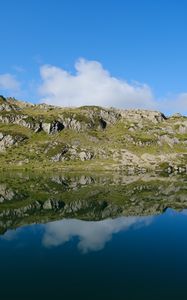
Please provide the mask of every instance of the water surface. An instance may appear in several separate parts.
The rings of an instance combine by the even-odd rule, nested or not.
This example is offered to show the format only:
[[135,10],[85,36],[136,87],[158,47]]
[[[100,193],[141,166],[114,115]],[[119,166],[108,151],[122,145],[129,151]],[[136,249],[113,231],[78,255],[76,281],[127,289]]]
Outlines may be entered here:
[[0,226],[1,230],[0,241],[0,264],[1,268],[0,277],[1,299],[146,299],[186,299],[187,284],[187,207],[186,178],[125,178],[119,175],[117,178],[80,176],[70,176],[54,175],[46,176],[20,174],[8,175],[1,176],[0,193]]

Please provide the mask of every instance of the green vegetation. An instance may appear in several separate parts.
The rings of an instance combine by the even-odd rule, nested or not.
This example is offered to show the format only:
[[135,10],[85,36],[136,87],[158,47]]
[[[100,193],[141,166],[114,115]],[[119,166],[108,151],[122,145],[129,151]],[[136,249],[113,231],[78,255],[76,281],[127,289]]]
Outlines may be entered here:
[[[7,168],[48,169],[77,170],[118,170],[128,171],[128,169],[133,167],[135,171],[143,169],[151,170],[154,169],[161,169],[165,166],[180,166],[185,167],[187,164],[187,126],[186,122],[187,118],[178,116],[158,121],[155,119],[151,120],[151,111],[148,119],[147,114],[140,110],[136,112],[129,110],[129,115],[122,117],[118,111],[114,109],[106,109],[96,106],[85,106],[78,108],[64,108],[49,106],[44,104],[38,105],[31,105],[21,101],[17,101],[13,98],[7,99],[0,97],[0,105],[7,105],[0,112],[0,133],[4,136],[9,135],[13,138],[18,136],[23,138],[22,141],[10,144],[6,141],[2,147],[3,139],[0,142],[0,167],[3,169]],[[137,118],[137,114],[142,114],[140,119]],[[61,125],[58,130],[57,122]],[[183,129],[181,134],[180,125]]]
[[0,122],[0,132],[4,134],[8,134],[13,136],[17,136],[18,135],[26,138],[30,138],[32,136],[33,132],[29,129],[22,126],[21,126],[14,124],[8,124],[10,125],[2,124]]

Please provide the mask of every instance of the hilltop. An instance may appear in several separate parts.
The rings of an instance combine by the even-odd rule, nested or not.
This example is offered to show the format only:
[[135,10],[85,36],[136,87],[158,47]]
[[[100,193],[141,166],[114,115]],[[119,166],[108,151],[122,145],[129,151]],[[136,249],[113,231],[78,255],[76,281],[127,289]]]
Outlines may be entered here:
[[112,108],[106,108],[95,106],[86,106],[75,108],[67,107],[69,108],[60,107],[44,104],[34,104],[0,96],[0,164],[1,168],[24,168],[31,169],[44,168],[68,170],[120,170],[128,173],[140,172],[144,172],[152,170],[165,171],[169,173],[177,172],[182,173],[186,173],[187,163],[187,117],[177,114],[167,118],[162,112],[136,109],[125,110]]

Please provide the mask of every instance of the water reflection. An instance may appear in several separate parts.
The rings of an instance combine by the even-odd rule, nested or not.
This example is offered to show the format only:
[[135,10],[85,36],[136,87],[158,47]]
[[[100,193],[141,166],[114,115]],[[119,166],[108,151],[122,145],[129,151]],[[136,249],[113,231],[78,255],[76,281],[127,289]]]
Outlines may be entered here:
[[[106,236],[106,241],[110,238],[111,233],[128,224],[140,222],[138,216],[142,216],[157,215],[162,213],[168,208],[176,209],[178,210],[187,208],[187,192],[186,177],[159,177],[147,174],[142,176],[125,176],[122,174],[96,174],[91,176],[87,175],[57,174],[14,173],[10,174],[0,174],[0,234],[5,234],[7,230],[34,223],[47,223],[54,221],[65,219],[70,219],[72,220],[57,222],[47,226],[49,233],[45,239],[45,241],[51,240],[51,244],[58,245],[58,241],[65,242],[72,237],[77,236],[80,240],[78,247],[84,252],[88,251],[90,247],[84,246],[90,234],[85,234],[90,230],[93,237],[93,248],[102,235]],[[110,220],[122,216],[132,216],[124,221],[118,221]],[[90,221],[102,221],[96,223]],[[68,227],[65,222],[69,222]],[[103,244],[98,242],[98,245]]]
[[26,231],[32,235],[36,232],[41,233],[40,241],[43,247],[50,248],[60,246],[66,243],[71,242],[74,238],[77,242],[77,247],[80,252],[84,254],[88,252],[94,251],[98,251],[104,249],[106,243],[112,239],[113,235],[123,231],[131,230],[135,230],[142,227],[149,226],[153,222],[154,216],[147,216],[145,217],[122,217],[114,219],[108,219],[100,221],[85,221],[74,219],[66,219],[59,221],[51,222],[46,224],[38,225],[34,225],[21,227],[15,230],[8,230],[1,238],[1,240],[12,241],[17,239],[21,239],[22,234]]
[[34,224],[20,227],[13,230],[8,230],[0,238],[1,291],[2,299],[24,299],[28,293],[27,299],[62,299],[62,292],[65,299],[124,299],[124,293],[127,299],[186,299],[187,254],[187,241],[186,234],[187,230],[186,211],[178,212],[169,209],[162,214],[154,216],[146,216],[120,217],[113,219],[107,219],[99,221],[86,221],[75,219],[67,219],[41,224]]
[[123,230],[128,230],[131,228],[135,229],[144,226],[148,226],[152,221],[154,217],[123,217],[115,219],[109,219],[101,221],[95,222],[90,221],[90,222],[78,220],[73,219],[54,222],[47,224],[44,228],[44,235],[42,241],[43,245],[47,247],[52,247],[61,245],[70,241],[74,237],[78,237],[78,248],[82,253],[86,253],[90,251],[95,251],[102,250],[105,246],[106,243],[112,239],[113,234],[117,233]]

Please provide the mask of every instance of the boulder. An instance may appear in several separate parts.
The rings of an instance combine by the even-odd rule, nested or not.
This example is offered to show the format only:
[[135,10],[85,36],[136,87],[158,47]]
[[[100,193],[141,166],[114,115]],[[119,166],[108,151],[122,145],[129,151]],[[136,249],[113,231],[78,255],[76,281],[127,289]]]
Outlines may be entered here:
[[54,121],[49,123],[43,122],[42,121],[41,127],[43,130],[45,132],[49,134],[53,134],[58,132],[62,130],[64,127],[64,125],[60,122],[58,121]]
[[93,153],[86,151],[82,151],[79,153],[79,157],[81,161],[90,160],[93,158]]
[[2,152],[6,150],[6,148],[8,148],[12,146],[17,144],[19,142],[25,139],[22,137],[17,136],[13,136],[9,134],[5,135],[5,134],[0,133],[0,152]]

